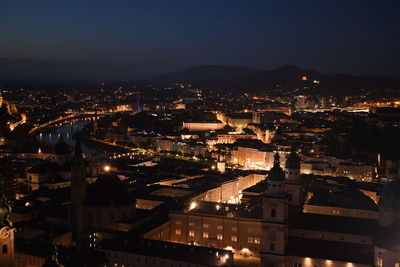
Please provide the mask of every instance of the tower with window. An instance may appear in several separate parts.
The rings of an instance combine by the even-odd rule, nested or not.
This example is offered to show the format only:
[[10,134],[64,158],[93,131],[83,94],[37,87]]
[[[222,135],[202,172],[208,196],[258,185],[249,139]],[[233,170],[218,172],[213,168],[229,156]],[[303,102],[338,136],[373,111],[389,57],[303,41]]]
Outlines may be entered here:
[[285,190],[285,173],[280,166],[279,155],[277,152],[274,157],[274,165],[269,172],[267,182],[267,190],[263,197],[263,214],[262,229],[261,248],[260,253],[262,266],[273,266],[277,267],[284,266],[285,258],[285,249],[287,241],[288,231],[287,221],[288,215],[288,196]]
[[85,199],[86,193],[86,164],[83,155],[81,146],[79,140],[78,140],[75,146],[75,150],[74,155],[71,166],[71,198],[70,219],[73,239],[77,241],[79,231],[83,229],[83,214],[82,205]]
[[304,203],[304,193],[302,185],[302,180],[300,176],[300,159],[293,149],[286,161],[285,166],[285,179],[286,177],[285,189],[288,195],[288,202],[291,209],[301,211]]

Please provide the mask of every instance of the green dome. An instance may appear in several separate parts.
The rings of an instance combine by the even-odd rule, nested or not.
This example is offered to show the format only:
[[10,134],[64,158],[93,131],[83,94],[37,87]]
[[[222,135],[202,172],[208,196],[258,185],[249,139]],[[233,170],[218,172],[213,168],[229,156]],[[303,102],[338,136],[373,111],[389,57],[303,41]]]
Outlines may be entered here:
[[300,159],[297,154],[293,151],[292,151],[286,161],[285,166],[286,169],[300,169]]
[[285,174],[283,170],[280,166],[279,155],[277,152],[274,156],[274,165],[269,172],[268,176],[268,180],[279,181],[284,181],[285,179]]
[[11,207],[8,202],[4,194],[4,192],[0,198],[0,227],[7,227],[12,228],[13,226],[11,221],[9,218],[11,211]]

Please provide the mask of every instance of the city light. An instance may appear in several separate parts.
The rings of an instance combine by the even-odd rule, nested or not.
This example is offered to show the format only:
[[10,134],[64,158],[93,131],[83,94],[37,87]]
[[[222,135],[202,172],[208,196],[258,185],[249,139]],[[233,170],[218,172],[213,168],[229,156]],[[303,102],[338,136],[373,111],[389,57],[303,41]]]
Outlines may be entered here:
[[[396,6],[376,0],[376,5],[345,3],[352,16],[333,24],[329,19],[343,17],[342,3],[329,3],[329,8],[304,2],[279,8],[279,16],[270,16],[278,5],[272,1],[244,1],[238,6],[227,0],[220,0],[227,12],[215,12],[215,6],[201,0],[189,5],[162,3],[157,6],[157,14],[142,23],[131,12],[148,15],[155,5],[136,5],[128,1],[95,5],[80,0],[78,8],[68,0],[61,9],[53,5],[40,4],[48,14],[37,19],[36,11],[8,0],[5,11],[18,10],[19,14],[7,13],[7,31],[3,33],[6,60],[0,58],[0,191],[1,249],[0,266],[25,266],[33,260],[41,265],[152,266],[260,266],[329,267],[339,265],[345,267],[398,265],[397,250],[400,244],[394,233],[399,230],[400,162],[400,71],[397,60],[385,60],[384,55],[395,58],[400,37],[394,30],[400,28]],[[244,36],[256,26],[261,29],[274,25],[274,30],[246,38],[220,53],[213,53],[233,40],[232,36]],[[231,28],[215,40],[215,30],[224,28],[229,20]],[[69,23],[71,9],[85,15]],[[306,16],[301,20],[293,20],[293,14],[304,12],[318,16]],[[287,44],[282,32],[301,41]],[[190,41],[197,35],[204,43],[193,46]],[[372,46],[359,46],[366,40],[380,40]],[[106,14],[106,24],[98,25],[99,14]],[[17,43],[15,36],[25,36],[23,45]],[[198,26],[211,24],[215,29],[210,31]],[[31,27],[19,27],[22,17]],[[252,56],[251,61],[242,59],[249,50]],[[92,28],[101,29],[101,37],[93,33]],[[57,46],[62,35],[67,45]],[[351,29],[358,34],[347,34],[342,29]],[[269,48],[265,46],[265,39],[273,40]],[[48,252],[35,253],[35,246]],[[202,65],[211,59],[216,65]],[[302,35],[304,30],[318,35]],[[81,36],[89,36],[85,42],[80,42]],[[326,50],[327,37],[332,43]]]
[[189,209],[190,210],[192,210],[196,208],[197,207],[197,203],[195,202],[191,202]]

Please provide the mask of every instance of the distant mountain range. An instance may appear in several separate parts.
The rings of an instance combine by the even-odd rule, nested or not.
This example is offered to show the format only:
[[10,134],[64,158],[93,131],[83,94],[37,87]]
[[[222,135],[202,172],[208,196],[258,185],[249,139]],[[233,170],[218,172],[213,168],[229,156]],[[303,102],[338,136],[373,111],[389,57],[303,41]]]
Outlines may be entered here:
[[303,69],[293,65],[288,65],[275,69],[263,71],[253,69],[245,67],[221,66],[215,65],[208,65],[206,66],[199,66],[180,71],[167,74],[158,77],[152,80],[152,82],[160,84],[187,83],[192,83],[197,86],[203,87],[227,89],[257,89],[270,90],[278,87],[290,89],[297,88],[316,88],[334,93],[347,92],[352,93],[359,92],[363,89],[367,90],[385,88],[400,89],[400,78],[394,78],[375,76],[360,76],[345,74],[330,75],[311,70]]
[[245,67],[237,66],[229,66],[207,65],[203,66],[198,66],[183,70],[162,75],[154,79],[153,81],[161,83],[177,83],[175,82],[185,83],[189,82],[190,83],[205,81],[214,80],[226,80],[255,74],[260,72],[257,70]]

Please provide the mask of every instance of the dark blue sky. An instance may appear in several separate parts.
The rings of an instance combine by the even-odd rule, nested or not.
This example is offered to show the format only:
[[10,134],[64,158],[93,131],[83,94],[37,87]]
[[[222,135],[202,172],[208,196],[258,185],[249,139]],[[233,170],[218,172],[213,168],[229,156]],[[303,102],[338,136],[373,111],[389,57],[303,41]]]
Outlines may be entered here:
[[73,78],[102,79],[123,78],[130,79],[146,77],[202,64],[241,65],[262,69],[276,68],[287,63],[330,73],[378,74],[400,76],[400,1],[396,0],[260,0],[141,0],[77,0],[59,1],[49,0],[31,1],[2,0],[0,8],[0,78]]

